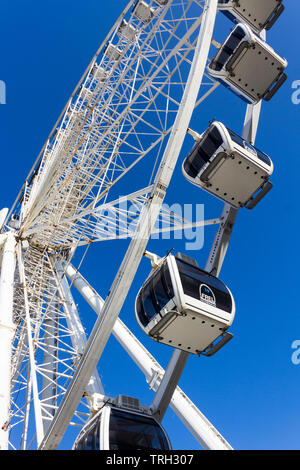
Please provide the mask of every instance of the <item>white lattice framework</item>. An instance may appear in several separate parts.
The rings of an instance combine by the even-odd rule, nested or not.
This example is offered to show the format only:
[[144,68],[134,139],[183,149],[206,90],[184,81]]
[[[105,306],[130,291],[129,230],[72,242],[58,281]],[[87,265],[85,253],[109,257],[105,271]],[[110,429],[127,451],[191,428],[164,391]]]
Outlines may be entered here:
[[[57,122],[10,212],[19,216],[14,228],[9,230],[16,235],[16,267],[14,275],[13,306],[14,329],[11,362],[11,405],[7,422],[1,424],[3,433],[10,436],[9,448],[48,448],[57,444],[48,444],[63,412],[63,407],[79,379],[84,350],[92,341],[86,338],[65,274],[75,250],[99,241],[126,238],[135,239],[146,211],[151,205],[153,198],[158,200],[158,209],[153,211],[154,218],[168,224],[170,230],[193,226],[191,222],[164,210],[161,204],[169,182],[162,184],[158,177],[164,168],[169,150],[176,135],[179,149],[193,109],[201,104],[219,85],[204,72],[202,81],[195,76],[205,67],[211,40],[210,31],[213,25],[216,11],[217,0],[172,0],[163,5],[151,0],[151,20],[145,23],[132,14],[133,0],[129,3],[101,45]],[[72,419],[64,417],[66,424],[80,426],[86,421],[90,408],[90,397],[97,392],[103,392],[97,371],[92,368],[89,383],[77,385],[84,388],[85,396],[71,413]],[[137,186],[130,188],[127,196],[120,199],[119,186],[134,171],[138,176]],[[210,221],[198,221],[199,225],[223,222],[227,216],[225,211],[222,216]],[[138,172],[139,164],[145,159],[150,162],[148,173]],[[191,109],[185,109],[187,97],[192,91],[195,96]],[[178,131],[176,124],[185,112],[185,126]],[[109,314],[109,299],[103,306],[104,317]],[[215,432],[223,446],[228,447],[224,440]],[[150,224],[148,238],[151,231],[160,230]],[[125,258],[119,272],[124,273]],[[201,417],[210,429],[215,428]],[[158,375],[162,376],[162,369],[158,366]],[[130,202],[124,209],[123,201]]]

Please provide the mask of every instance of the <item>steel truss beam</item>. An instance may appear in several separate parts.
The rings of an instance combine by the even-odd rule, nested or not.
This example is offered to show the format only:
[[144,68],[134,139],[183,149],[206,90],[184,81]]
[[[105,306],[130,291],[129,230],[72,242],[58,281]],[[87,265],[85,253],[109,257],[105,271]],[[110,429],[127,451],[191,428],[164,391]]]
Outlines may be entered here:
[[[78,216],[82,210],[92,210],[99,201],[105,201],[111,188],[148,153],[160,158],[166,141],[172,130],[175,116],[178,111],[196,45],[198,29],[202,21],[204,1],[181,0],[170,2],[160,9],[153,1],[156,12],[153,21],[147,27],[134,24],[139,30],[138,41],[128,45],[118,37],[119,21],[116,25],[112,40],[116,40],[123,51],[119,61],[108,60],[105,50],[99,64],[92,64],[77,98],[70,103],[55,137],[48,143],[39,166],[27,186],[22,205],[22,237],[32,234],[35,243],[41,246],[68,247],[79,241],[83,224],[76,225],[75,221],[70,225],[70,218]],[[214,79],[208,78],[202,85],[210,88],[198,100],[195,105],[199,104],[218,86]],[[105,74],[103,83],[94,71],[94,66]],[[83,230],[81,245],[86,238]]]
[[43,450],[56,449],[63,436],[83,394],[86,384],[96,367],[117,319],[143,255],[171,179],[188,126],[194,109],[204,73],[211,42],[217,10],[217,0],[206,0],[199,34],[192,64],[190,70],[188,80],[178,112],[154,183],[154,188],[148,202],[143,209],[136,234],[131,242],[110,290],[102,311],[102,315],[98,317],[90,336],[84,353],[60,405],[39,448]]

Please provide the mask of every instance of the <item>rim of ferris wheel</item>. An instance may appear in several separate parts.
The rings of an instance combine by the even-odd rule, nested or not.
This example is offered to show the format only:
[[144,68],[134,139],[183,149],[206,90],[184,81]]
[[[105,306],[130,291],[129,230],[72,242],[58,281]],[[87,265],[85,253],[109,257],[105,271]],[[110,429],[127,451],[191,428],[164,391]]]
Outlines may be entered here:
[[233,337],[226,334],[228,328],[232,325],[235,315],[235,302],[230,291],[221,280],[200,268],[195,260],[180,253],[175,256],[171,254],[162,259],[159,267],[152,271],[138,293],[135,304],[135,313],[138,324],[145,333],[153,339],[159,342],[193,354],[199,355],[208,350],[217,351],[221,346],[217,349],[213,343],[217,340],[222,340],[223,346]]
[[246,102],[253,105],[261,100],[269,101],[283,84],[286,80],[287,76],[284,71],[288,64],[287,60],[278,55],[264,40],[256,35],[248,25],[240,23],[234,27],[234,28],[208,66],[208,71],[210,75],[219,81]]
[[264,29],[268,30],[272,27],[284,10],[283,0],[263,0],[265,1],[257,0],[219,0],[219,4],[218,6],[219,10],[235,23],[242,22],[246,23],[257,32],[260,32]]
[[268,179],[272,175],[274,167],[271,159],[263,152],[249,143],[244,139],[220,122],[214,121],[202,135],[182,164],[182,171],[184,176],[188,181],[238,209],[244,207],[253,208],[273,186]]
[[115,399],[104,398],[100,410],[87,423],[82,429],[77,438],[73,446],[73,450],[111,450],[115,451],[140,450],[154,450],[158,451],[165,450],[171,450],[171,446],[168,435],[161,425],[151,414],[149,409],[140,405],[140,401],[135,398],[120,395]]

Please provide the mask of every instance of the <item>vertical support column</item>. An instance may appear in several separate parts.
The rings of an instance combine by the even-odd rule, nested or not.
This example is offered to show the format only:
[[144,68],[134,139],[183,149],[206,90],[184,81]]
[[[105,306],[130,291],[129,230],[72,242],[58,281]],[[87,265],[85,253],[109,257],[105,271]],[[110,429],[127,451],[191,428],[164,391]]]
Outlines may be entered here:
[[206,263],[205,270],[213,275],[218,277],[225,257],[230,240],[234,224],[239,210],[234,208],[227,203],[224,206],[222,214],[223,221],[220,226],[215,236],[208,258]]
[[26,279],[23,256],[21,243],[19,243],[17,247],[17,256],[19,273],[21,282],[22,282],[24,295],[24,301],[25,321],[27,338],[30,369],[30,381],[32,388],[33,400],[35,417],[36,435],[37,443],[39,446],[44,434],[41,401],[39,395],[39,391],[37,373],[37,367],[35,359],[35,351],[34,340],[31,321],[31,316]]
[[171,359],[165,372],[162,380],[157,390],[153,400],[151,404],[151,409],[157,421],[161,422],[166,412],[181,376],[188,359],[190,353],[176,349],[174,349]]
[[57,336],[56,331],[57,325],[56,312],[57,308],[56,303],[56,296],[55,296],[57,289],[56,285],[52,279],[50,292],[52,292],[52,299],[49,303],[49,307],[47,317],[44,322],[44,327],[45,331],[44,336],[44,369],[42,381],[42,400],[43,404],[42,411],[44,433],[45,433],[49,425],[51,418],[55,415],[56,398],[57,392],[56,388],[57,358],[55,354],[57,347]]
[[[217,277],[219,275],[227,250],[235,221],[237,216],[238,210],[227,204],[225,204],[223,210],[222,217],[224,220],[216,234],[206,265],[205,269]],[[247,105],[244,122],[242,135],[243,139],[247,141],[254,146],[259,122],[262,103],[262,101],[260,101],[254,105],[251,104]],[[262,39],[266,40],[266,32],[264,29],[260,35]]]
[[15,265],[15,251],[16,241],[14,235],[9,231],[6,236],[6,240],[3,249],[0,283],[0,450],[8,450],[8,428],[10,405],[11,371],[11,363],[12,341],[15,329],[13,321],[13,289]]
[[[170,363],[164,376],[151,406],[156,417],[161,421],[167,409],[173,394],[179,381],[187,361],[189,354],[183,351],[174,350]],[[200,70],[197,72],[195,66],[195,69],[191,71],[191,80],[193,80],[193,73],[202,73],[203,75],[208,56],[214,28],[216,15],[217,13],[218,2],[214,0],[207,0],[204,9],[204,17],[203,22],[198,40],[200,56],[197,66]],[[181,125],[180,132],[186,134],[188,127]],[[176,147],[176,138],[172,142]],[[184,121],[187,117],[185,116],[180,120]],[[188,98],[185,95],[183,101]],[[174,127],[176,130],[176,122]]]
[[[79,361],[81,355],[85,349],[87,341],[84,329],[82,324],[68,283],[66,277],[62,263],[59,261],[54,261],[54,268],[56,273],[58,290],[60,297],[62,301],[69,329],[74,333],[71,339],[74,348],[77,352],[77,360]],[[91,396],[96,393],[100,394],[104,394],[104,390],[97,369],[95,369],[86,387],[85,393],[89,402]]]
[[[216,276],[218,276],[222,267],[230,240],[234,224],[239,210],[234,208],[227,203],[224,206],[222,214],[223,221],[219,228],[218,232],[216,234],[206,265],[205,270]],[[254,145],[260,116],[261,106],[261,101],[254,105],[248,104],[246,110],[243,128],[242,137],[251,144]]]
[[[165,374],[157,391],[151,406],[157,419],[161,421],[166,411],[188,358],[189,354],[183,351],[175,350],[173,354]],[[223,220],[216,235],[206,263],[205,270],[216,276],[219,276],[230,240],[234,224],[237,216],[238,210],[226,203],[223,209],[222,216]],[[255,105],[248,105],[246,111],[242,136],[249,143],[254,144],[256,136],[259,121],[261,106],[261,101]]]

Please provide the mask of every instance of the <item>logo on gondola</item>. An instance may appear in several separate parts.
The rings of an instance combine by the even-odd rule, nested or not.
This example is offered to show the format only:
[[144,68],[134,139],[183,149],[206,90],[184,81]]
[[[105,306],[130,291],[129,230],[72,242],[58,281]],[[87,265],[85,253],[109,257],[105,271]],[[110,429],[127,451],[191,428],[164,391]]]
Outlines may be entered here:
[[243,141],[244,147],[248,150],[255,155],[257,155],[256,149],[249,143],[244,140]]
[[211,289],[206,285],[205,284],[201,284],[200,287],[200,299],[205,302],[209,304],[214,306],[216,305],[216,301],[215,296]]

